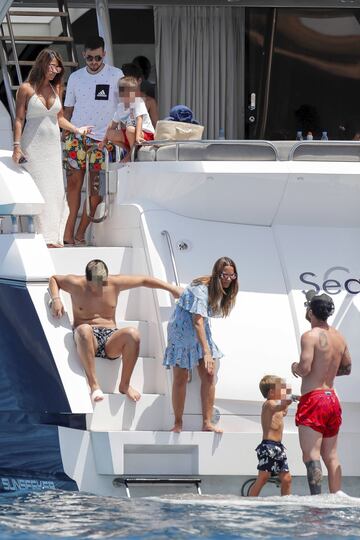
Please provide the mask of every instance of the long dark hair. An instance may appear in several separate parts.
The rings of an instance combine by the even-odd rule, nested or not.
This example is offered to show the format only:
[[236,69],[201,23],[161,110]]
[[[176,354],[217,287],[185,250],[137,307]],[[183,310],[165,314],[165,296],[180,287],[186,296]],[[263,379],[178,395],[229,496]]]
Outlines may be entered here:
[[196,284],[204,284],[208,286],[208,299],[211,312],[215,315],[219,315],[222,317],[227,317],[235,305],[236,297],[239,288],[238,283],[238,279],[232,280],[230,285],[226,290],[222,286],[220,275],[226,266],[230,266],[234,268],[234,272],[237,276],[237,271],[235,262],[228,257],[225,256],[218,259],[214,264],[211,276],[205,276],[197,278],[191,283]]
[[62,90],[62,81],[64,73],[64,68],[62,59],[59,53],[55,50],[48,48],[44,48],[38,55],[33,66],[30,71],[27,79],[31,86],[35,88],[39,88],[44,80],[48,67],[52,60],[56,59],[58,63],[62,70],[58,73],[56,75],[52,81],[52,85],[56,88],[57,93],[60,95]]

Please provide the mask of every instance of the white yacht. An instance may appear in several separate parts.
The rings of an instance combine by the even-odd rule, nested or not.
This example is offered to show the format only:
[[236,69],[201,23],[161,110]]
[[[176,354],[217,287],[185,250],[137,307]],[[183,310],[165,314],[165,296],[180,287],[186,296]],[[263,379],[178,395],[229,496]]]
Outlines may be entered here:
[[[109,0],[62,2],[56,7],[40,0],[5,0],[0,8],[2,68],[0,146],[0,491],[61,488],[114,496],[155,495],[163,492],[246,494],[246,482],[258,473],[255,449],[262,436],[260,417],[262,398],[257,384],[265,373],[275,373],[287,379],[298,394],[300,382],[291,376],[290,366],[299,356],[300,335],[309,327],[304,317],[304,292],[312,288],[332,295],[337,310],[330,322],[346,336],[353,360],[352,376],[336,379],[336,388],[343,405],[343,422],[338,443],[346,491],[354,496],[360,493],[359,367],[356,360],[360,350],[360,256],[357,250],[360,227],[360,142],[350,140],[356,132],[360,12],[360,1],[257,1],[158,2]],[[101,177],[104,200],[89,233],[88,246],[48,250],[33,221],[45,203],[30,175],[11,161],[13,94],[40,47],[47,43],[69,48],[67,68],[74,68],[85,31],[98,30],[105,36],[109,59],[119,65],[137,54],[146,54],[156,65],[160,113],[165,116],[170,104],[186,102],[206,129],[203,141],[161,141],[138,148],[129,164],[112,163]],[[147,274],[186,286],[193,278],[208,273],[217,257],[228,255],[237,262],[240,286],[236,307],[229,318],[212,320],[213,337],[225,354],[218,365],[214,419],[225,429],[222,435],[200,431],[202,419],[198,375],[194,370],[188,384],[183,433],[170,433],[173,420],[171,400],[172,373],[162,366],[167,323],[174,304],[167,292],[139,289],[120,294],[116,315],[118,327],[136,326],[141,332],[141,351],[131,382],[143,395],[136,404],[117,391],[122,362],[97,359],[96,368],[106,398],[93,406],[72,336],[71,298],[61,291],[67,314],[55,321],[49,310],[48,278],[53,274],[83,274],[89,259],[104,259],[111,273]],[[294,418],[296,406],[292,405],[285,419],[284,440],[296,495],[308,492]],[[178,20],[191,20],[194,40],[201,22],[204,50],[191,60],[209,68],[194,75],[187,62],[190,43]],[[296,132],[312,133],[314,139],[294,141]],[[276,485],[270,483],[263,493],[278,493]],[[128,31],[130,21],[138,30],[133,39]],[[173,21],[171,40],[167,33],[169,20]],[[166,51],[173,64],[166,69]],[[330,140],[318,140],[325,130]],[[217,140],[220,129],[227,140]],[[209,24],[215,16],[221,25]]]

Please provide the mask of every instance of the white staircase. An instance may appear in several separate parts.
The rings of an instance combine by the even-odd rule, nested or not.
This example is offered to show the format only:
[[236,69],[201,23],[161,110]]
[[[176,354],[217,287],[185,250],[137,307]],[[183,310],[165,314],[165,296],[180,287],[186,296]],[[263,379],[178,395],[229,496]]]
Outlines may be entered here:
[[[153,495],[159,493],[179,491],[196,494],[200,484],[199,477],[225,476],[231,474],[245,474],[249,470],[256,470],[256,459],[254,449],[259,441],[259,413],[257,404],[250,404],[241,411],[233,404],[229,406],[226,401],[221,408],[221,424],[227,432],[222,435],[200,431],[202,423],[198,373],[194,370],[192,382],[188,385],[183,432],[179,434],[170,433],[173,422],[171,398],[171,372],[162,366],[163,348],[156,309],[164,309],[158,296],[151,290],[141,288],[120,294],[116,317],[118,327],[132,326],[138,328],[141,336],[140,354],[131,379],[131,385],[142,393],[141,399],[136,403],[118,392],[121,373],[121,359],[112,360],[96,358],[96,369],[101,387],[105,394],[104,400],[95,404],[93,412],[85,414],[87,431],[73,430],[69,428],[60,428],[59,432],[65,471],[78,483],[79,489],[103,494],[121,496],[132,494]],[[103,247],[67,248],[51,251],[56,272],[83,274],[87,263],[95,257],[104,260],[112,273],[148,274],[145,249],[141,244],[138,227],[120,239],[128,247]],[[234,448],[243,444],[244,457],[235,465],[232,459]],[[71,309],[69,298],[65,298],[67,309],[71,319]]]
[[[90,474],[86,467],[91,467],[92,491],[95,483],[100,493],[103,488],[108,493],[114,488],[116,494],[129,494],[129,484],[133,484],[130,490],[137,492],[140,484],[152,484],[149,492],[153,493],[153,485],[166,484],[170,485],[169,478],[173,478],[174,484],[181,484],[180,489],[191,492],[199,490],[200,481],[192,476],[199,474],[199,462],[200,444],[214,438],[213,434],[188,432],[176,435],[170,432],[172,425],[171,387],[170,374],[162,365],[162,347],[159,343],[159,330],[154,313],[156,308],[152,291],[144,288],[126,292],[120,294],[116,315],[118,328],[130,326],[138,329],[141,336],[140,354],[131,379],[131,385],[142,393],[141,399],[135,403],[118,391],[121,374],[121,359],[110,360],[96,357],[96,370],[100,385],[105,395],[104,400],[95,403],[93,412],[86,415],[87,432],[82,435],[66,428],[61,428],[61,432],[65,438],[64,465],[69,459],[68,472],[84,490]],[[86,264],[92,259],[97,258],[105,261],[111,273],[146,273],[143,250],[138,247],[79,247],[50,250],[57,274],[84,274]],[[85,469],[78,473],[73,459],[86,452]],[[70,297],[62,291],[62,296],[71,321],[72,313]],[[201,415],[188,415],[196,430],[201,428]],[[143,319],[147,312],[147,321]],[[106,489],[98,486],[106,485]]]

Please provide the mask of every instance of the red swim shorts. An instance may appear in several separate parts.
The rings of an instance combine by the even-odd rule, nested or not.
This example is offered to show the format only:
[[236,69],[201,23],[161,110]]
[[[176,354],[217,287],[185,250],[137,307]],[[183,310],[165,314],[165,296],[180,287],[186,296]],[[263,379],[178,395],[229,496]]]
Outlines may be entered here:
[[309,427],[318,432],[322,433],[324,438],[328,438],[337,435],[342,421],[342,410],[337,396],[334,389],[323,390],[319,388],[301,396],[296,413],[295,421],[297,426],[301,425]]
[[[154,140],[154,134],[150,132],[143,131],[142,134],[142,136],[145,141],[149,141]],[[130,147],[130,146],[126,133],[126,128],[121,128],[122,133],[123,133],[125,144]]]

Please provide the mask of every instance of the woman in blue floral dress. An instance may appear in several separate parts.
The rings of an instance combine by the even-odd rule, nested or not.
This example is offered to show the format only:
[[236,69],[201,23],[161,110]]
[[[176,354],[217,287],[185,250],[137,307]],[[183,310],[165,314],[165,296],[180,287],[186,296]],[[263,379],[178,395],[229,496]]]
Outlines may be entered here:
[[173,381],[172,398],[175,420],[172,431],[179,433],[182,429],[182,422],[188,377],[188,371],[197,366],[201,382],[201,394],[203,418],[203,431],[210,431],[221,432],[222,430],[211,423],[212,414],[215,397],[215,363],[223,355],[212,339],[208,317],[227,317],[234,306],[238,289],[237,271],[234,261],[227,257],[222,257],[215,262],[211,276],[206,276],[195,279],[184,291],[177,304],[168,326],[168,341],[163,364],[168,368],[173,367]]

